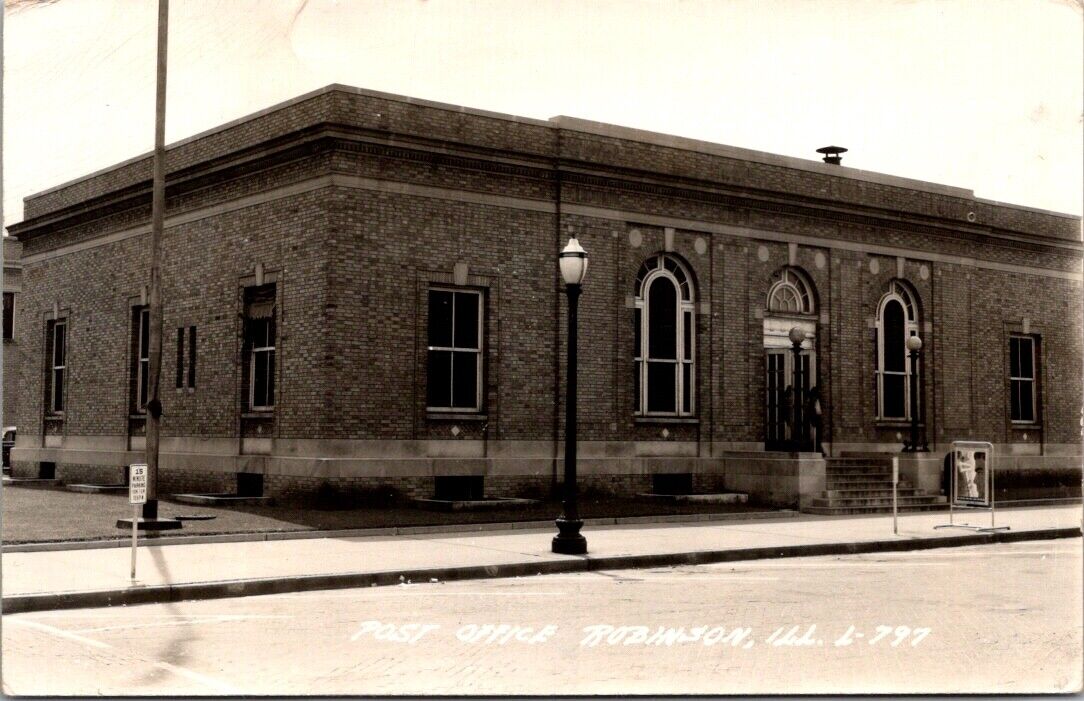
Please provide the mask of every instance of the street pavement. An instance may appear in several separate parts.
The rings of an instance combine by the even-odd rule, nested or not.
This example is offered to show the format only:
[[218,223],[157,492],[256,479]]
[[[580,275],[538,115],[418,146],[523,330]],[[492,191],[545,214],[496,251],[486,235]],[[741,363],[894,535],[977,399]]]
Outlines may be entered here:
[[[49,595],[61,592],[131,591],[149,587],[215,582],[233,582],[261,579],[286,580],[293,578],[354,573],[388,573],[439,568],[480,567],[489,576],[507,576],[510,566],[520,566],[520,571],[554,562],[582,560],[581,556],[556,555],[550,552],[551,531],[511,530],[476,533],[383,537],[357,537],[178,545],[140,545],[136,581],[129,580],[129,549],[112,548],[2,554],[3,598],[24,595]],[[948,522],[947,511],[901,515],[898,535],[893,535],[891,515],[860,517],[802,517],[685,525],[616,526],[584,529],[589,545],[588,559],[820,545],[918,541],[966,533],[959,530],[935,530],[935,526]],[[996,523],[1009,526],[1015,532],[1081,527],[1081,506],[999,509]],[[956,523],[989,525],[990,513],[973,511],[956,515]],[[236,595],[245,590],[238,585]]]
[[1081,538],[909,552],[791,559],[309,592],[218,600],[16,614],[3,616],[3,692],[13,694],[83,695],[314,694],[479,694],[1024,693],[1079,691],[1082,665]]

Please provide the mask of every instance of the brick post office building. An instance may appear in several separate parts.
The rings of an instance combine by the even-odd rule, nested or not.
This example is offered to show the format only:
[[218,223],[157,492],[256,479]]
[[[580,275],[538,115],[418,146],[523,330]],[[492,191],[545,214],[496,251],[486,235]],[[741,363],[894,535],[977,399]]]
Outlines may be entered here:
[[[387,485],[421,497],[456,488],[498,496],[544,493],[560,480],[566,303],[556,255],[574,234],[591,260],[580,305],[580,470],[584,484],[623,494],[649,491],[667,476],[696,490],[739,489],[766,503],[807,505],[823,494],[831,459],[847,453],[900,453],[914,404],[932,452],[907,461],[907,475],[918,489],[939,490],[942,458],[952,439],[992,440],[1006,470],[1053,470],[1079,466],[1078,413],[1081,401],[1082,246],[1080,218],[979,199],[968,190],[563,117],[538,121],[339,86],[330,86],[175,144],[168,149],[168,208],[163,247],[164,317],[162,491],[232,491],[238,479],[280,499],[310,492],[327,483],[341,487]],[[9,229],[23,244],[23,281],[14,327],[24,359],[11,383],[17,402],[16,475],[48,470],[64,481],[118,481],[143,450],[151,161],[146,155],[25,199],[25,220]],[[792,405],[805,405],[814,386],[820,397],[820,451],[788,449]],[[913,365],[904,343],[916,334],[925,344]],[[804,339],[795,353],[787,335],[797,327]],[[911,373],[920,390],[911,402]]]

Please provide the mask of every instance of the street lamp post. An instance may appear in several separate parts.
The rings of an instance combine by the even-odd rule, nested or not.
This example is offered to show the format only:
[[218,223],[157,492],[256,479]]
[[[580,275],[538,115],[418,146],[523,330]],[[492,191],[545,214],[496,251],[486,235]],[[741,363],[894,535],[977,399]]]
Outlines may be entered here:
[[910,354],[911,371],[910,376],[910,440],[904,447],[903,452],[927,452],[928,448],[924,437],[920,442],[919,433],[918,388],[919,360],[923,342],[919,336],[913,335],[906,340],[906,347]]
[[577,331],[578,301],[588,262],[587,254],[573,235],[559,257],[560,272],[565,283],[568,300],[567,367],[564,465],[564,489],[563,514],[555,520],[559,533],[552,539],[552,552],[563,554],[585,554],[587,550],[586,540],[580,532],[583,523],[578,514],[578,490],[576,469],[577,445]]
[[805,333],[798,327],[792,327],[788,333],[788,337],[792,344],[793,359],[792,404],[792,446],[794,451],[801,451],[803,442],[801,414],[801,346],[805,338]]

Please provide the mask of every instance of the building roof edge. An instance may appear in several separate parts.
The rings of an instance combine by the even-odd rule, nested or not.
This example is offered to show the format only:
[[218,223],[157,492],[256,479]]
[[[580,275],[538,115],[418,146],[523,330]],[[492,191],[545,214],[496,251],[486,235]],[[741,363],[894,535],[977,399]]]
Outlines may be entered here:
[[[332,83],[194,134],[167,145],[167,151],[229,129],[244,123],[331,92],[337,92],[373,97],[453,112],[543,127],[574,131],[705,153],[745,161],[761,163],[821,174],[911,189],[969,200],[983,204],[1025,211],[1047,216],[1081,221],[1081,217],[1077,215],[978,197],[969,189],[842,166],[674,135],[562,115],[545,120],[519,116],[356,87],[338,83]],[[136,162],[153,157],[153,152],[149,151],[27,196],[23,201],[31,201]]]

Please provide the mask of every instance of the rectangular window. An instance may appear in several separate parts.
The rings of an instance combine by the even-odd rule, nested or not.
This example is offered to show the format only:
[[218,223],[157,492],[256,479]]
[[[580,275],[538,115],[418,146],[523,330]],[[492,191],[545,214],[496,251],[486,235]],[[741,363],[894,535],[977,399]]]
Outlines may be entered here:
[[64,413],[65,401],[66,352],[67,347],[66,338],[66,320],[56,320],[47,322],[46,339],[47,374],[46,389],[46,412],[53,414]]
[[14,336],[13,332],[14,320],[14,292],[3,292],[3,340],[13,340]]
[[262,286],[245,289],[245,360],[247,379],[247,407],[253,411],[271,411],[275,406],[276,351],[275,289],[274,283]]
[[1037,371],[1036,364],[1035,339],[1030,336],[1010,336],[1010,414],[1012,422],[1023,423],[1035,423],[1037,414],[1037,396],[1036,385]]
[[133,378],[133,408],[135,412],[143,412],[148,401],[149,387],[149,345],[150,341],[149,318],[149,310],[146,306],[133,308],[133,315],[132,331],[133,339],[132,344],[134,349],[132,374]]
[[427,408],[437,411],[450,411],[454,410],[477,411],[481,410],[482,344],[482,294],[476,291],[430,289],[428,293],[428,357]]
[[176,360],[175,387],[180,390],[184,385],[184,360],[185,356],[184,351],[184,328],[179,326],[176,330]]
[[196,385],[196,326],[188,326],[188,357],[187,380],[187,385],[189,389],[194,389]]
[[176,364],[175,385],[177,389],[187,388],[194,389],[195,385],[196,339],[196,326],[188,326],[187,331],[187,355],[185,351],[185,343],[186,331],[185,327],[178,327],[176,337]]

